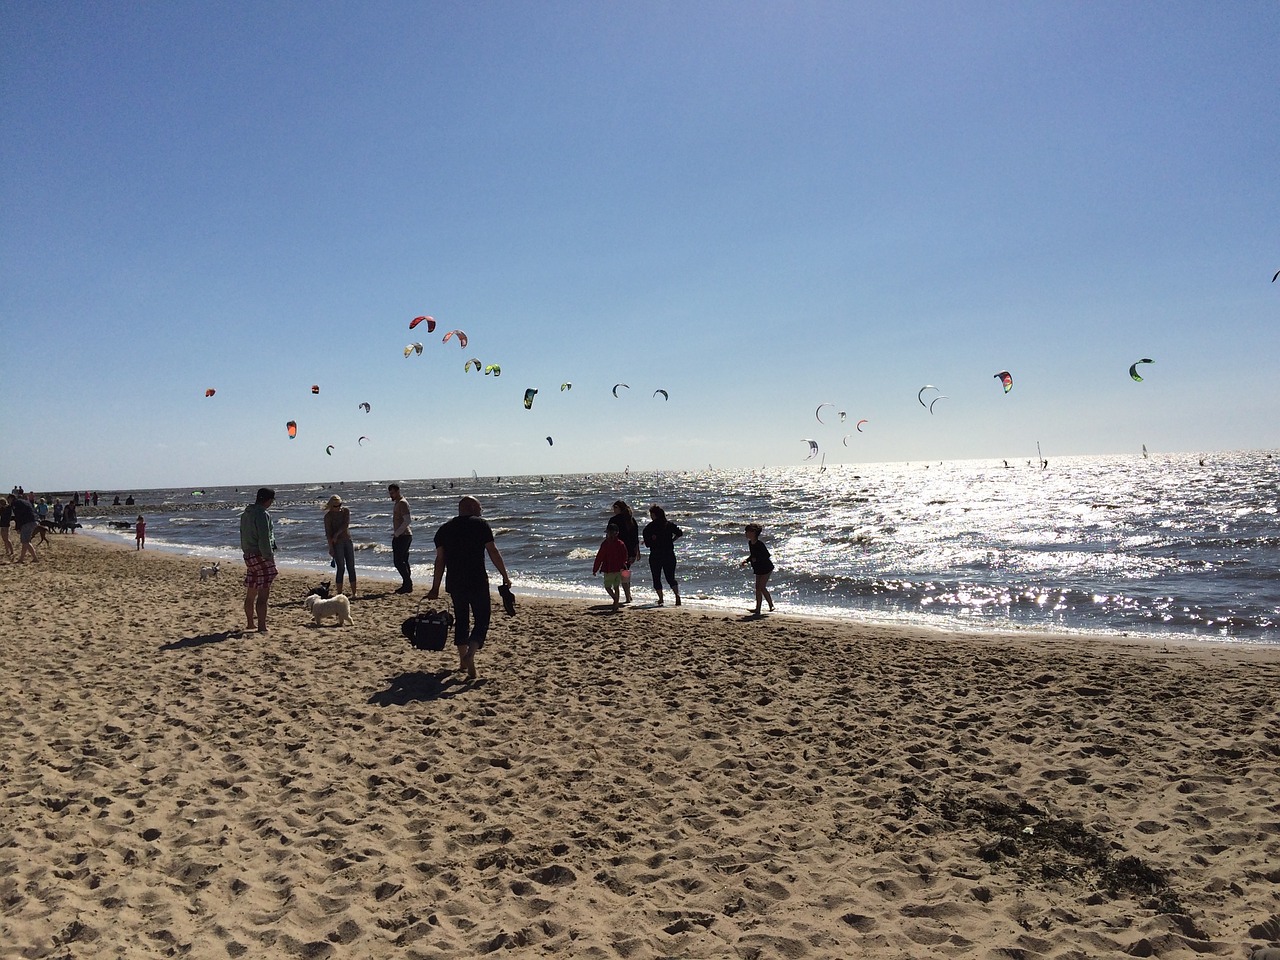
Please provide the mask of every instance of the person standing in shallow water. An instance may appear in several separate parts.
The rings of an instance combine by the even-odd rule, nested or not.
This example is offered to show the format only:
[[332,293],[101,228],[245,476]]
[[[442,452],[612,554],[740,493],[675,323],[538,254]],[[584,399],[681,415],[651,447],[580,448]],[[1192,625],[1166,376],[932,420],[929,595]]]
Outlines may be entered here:
[[393,503],[393,534],[392,541],[393,563],[402,578],[402,585],[393,592],[403,594],[413,592],[412,573],[409,556],[412,541],[411,518],[408,501],[403,498],[398,484],[389,484],[388,491]]
[[276,498],[271,488],[259,488],[254,504],[247,506],[241,516],[240,529],[241,547],[246,567],[244,607],[248,629],[263,633],[268,632],[267,615],[270,588],[277,574],[274,558],[275,543],[272,519],[268,511]]
[[668,520],[663,508],[655,504],[649,508],[651,522],[643,529],[643,541],[649,552],[649,563],[655,591],[658,597],[658,605],[664,605],[664,596],[661,579],[665,578],[673,593],[676,606],[682,605],[675,573],[677,561],[673,542],[682,536],[682,530],[676,525]]
[[621,572],[621,586],[626,603],[632,603],[631,588],[631,569],[639,559],[639,527],[629,506],[624,500],[616,500],[612,506],[612,514],[606,526],[617,528],[619,538],[627,549],[628,558],[625,566]]
[[748,540],[749,556],[742,561],[742,565],[750,564],[755,576],[755,605],[754,612],[757,616],[762,612],[761,608],[762,600],[767,602],[770,613],[774,610],[774,604],[770,593],[767,588],[767,583],[774,567],[768,547],[759,539],[763,528],[758,524],[752,523],[745,526],[745,533]]

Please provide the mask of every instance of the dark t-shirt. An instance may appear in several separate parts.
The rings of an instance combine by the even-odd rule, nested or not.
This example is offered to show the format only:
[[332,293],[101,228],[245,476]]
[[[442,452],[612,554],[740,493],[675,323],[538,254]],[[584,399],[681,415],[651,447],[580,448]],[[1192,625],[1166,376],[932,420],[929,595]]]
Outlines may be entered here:
[[757,539],[749,544],[749,560],[754,573],[760,575],[771,572],[774,568],[768,548],[763,542]]
[[24,526],[28,524],[37,522],[37,516],[33,507],[26,501],[18,498],[13,504],[13,520],[16,527],[20,530]]
[[443,524],[436,533],[434,540],[436,547],[444,549],[445,574],[445,590],[450,593],[464,591],[487,585],[488,581],[485,559],[487,545],[495,540],[488,522],[478,516],[457,516]]
[[649,548],[651,562],[675,556],[674,541],[683,535],[681,529],[668,519],[665,523],[651,522],[644,527],[643,538],[645,545]]

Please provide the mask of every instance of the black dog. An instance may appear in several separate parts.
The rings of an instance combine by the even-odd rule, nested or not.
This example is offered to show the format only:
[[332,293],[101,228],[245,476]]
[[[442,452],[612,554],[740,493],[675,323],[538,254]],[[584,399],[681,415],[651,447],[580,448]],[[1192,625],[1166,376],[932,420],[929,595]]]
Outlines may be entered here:
[[331,583],[327,582],[308,591],[307,596],[315,595],[323,599],[330,599]]

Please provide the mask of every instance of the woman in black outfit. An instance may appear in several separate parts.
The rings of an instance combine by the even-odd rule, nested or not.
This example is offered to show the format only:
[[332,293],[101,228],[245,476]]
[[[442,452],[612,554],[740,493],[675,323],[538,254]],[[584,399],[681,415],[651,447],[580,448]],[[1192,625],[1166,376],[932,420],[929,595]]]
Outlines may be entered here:
[[652,520],[643,530],[643,542],[649,550],[649,562],[655,590],[658,596],[658,605],[664,605],[664,597],[661,581],[664,577],[674,594],[676,607],[681,604],[678,586],[675,576],[676,560],[674,541],[683,535],[680,528],[668,520],[663,509],[655,504],[648,509]]

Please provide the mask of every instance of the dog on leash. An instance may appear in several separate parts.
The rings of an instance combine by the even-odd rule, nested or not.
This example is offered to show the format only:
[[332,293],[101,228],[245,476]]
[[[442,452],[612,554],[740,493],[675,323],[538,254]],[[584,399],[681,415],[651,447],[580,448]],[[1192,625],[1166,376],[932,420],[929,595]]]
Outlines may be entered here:
[[199,573],[199,579],[202,582],[215,578],[219,575],[220,561],[213,564],[201,567]]
[[308,595],[304,601],[304,606],[311,614],[316,624],[321,624],[322,620],[329,617],[335,617],[338,625],[353,625],[350,609],[350,600],[344,595],[338,595],[329,599],[324,599],[314,595]]

